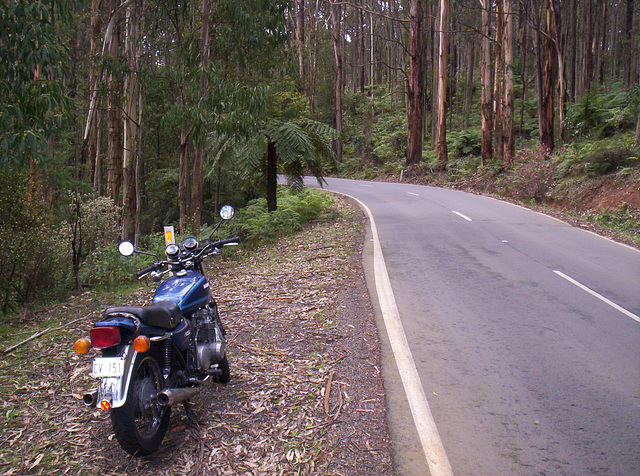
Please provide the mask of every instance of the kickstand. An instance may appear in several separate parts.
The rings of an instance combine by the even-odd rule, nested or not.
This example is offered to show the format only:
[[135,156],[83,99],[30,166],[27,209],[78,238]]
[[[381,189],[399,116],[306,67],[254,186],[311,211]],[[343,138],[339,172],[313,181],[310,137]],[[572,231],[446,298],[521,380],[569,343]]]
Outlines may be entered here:
[[193,426],[197,426],[197,422],[191,409],[191,405],[188,401],[184,400],[183,403],[185,410],[185,412],[190,424]]

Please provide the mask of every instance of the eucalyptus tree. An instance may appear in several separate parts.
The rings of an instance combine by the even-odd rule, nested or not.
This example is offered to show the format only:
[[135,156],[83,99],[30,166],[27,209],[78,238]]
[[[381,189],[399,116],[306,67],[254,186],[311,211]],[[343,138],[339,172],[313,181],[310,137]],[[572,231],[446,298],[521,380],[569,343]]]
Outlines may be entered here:
[[33,165],[48,158],[49,154],[47,150],[48,142],[57,129],[62,125],[65,106],[68,102],[62,82],[68,62],[68,51],[57,36],[54,20],[54,7],[57,2],[50,1],[34,2],[23,0],[5,1],[0,2],[0,74],[0,164],[6,169]]

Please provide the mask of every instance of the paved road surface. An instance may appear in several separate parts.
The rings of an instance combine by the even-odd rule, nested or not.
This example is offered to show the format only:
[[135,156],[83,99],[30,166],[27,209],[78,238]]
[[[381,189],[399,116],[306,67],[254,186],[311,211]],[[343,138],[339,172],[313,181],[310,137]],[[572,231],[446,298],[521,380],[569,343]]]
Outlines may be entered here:
[[[366,205],[372,213],[398,310],[428,404],[453,473],[459,475],[589,475],[593,474],[640,475],[640,277],[640,252],[537,213],[486,197],[423,186],[330,179],[325,188],[353,196]],[[391,422],[400,475],[429,473],[395,365],[384,366]],[[385,354],[393,359],[387,344]]]

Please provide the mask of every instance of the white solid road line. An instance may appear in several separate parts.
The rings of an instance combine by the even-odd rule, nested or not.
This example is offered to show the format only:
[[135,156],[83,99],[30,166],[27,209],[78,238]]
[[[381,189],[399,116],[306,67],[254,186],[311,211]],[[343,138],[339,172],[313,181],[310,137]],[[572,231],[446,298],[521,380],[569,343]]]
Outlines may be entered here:
[[567,275],[557,270],[552,271],[558,275],[570,282],[576,286],[592,295],[629,317],[640,323],[640,317],[601,295],[579,282]]
[[472,219],[461,213],[456,211],[452,211],[452,213],[453,213],[464,219],[469,222],[473,221]]
[[400,318],[388,275],[377,232],[376,225],[371,212],[367,206],[355,197],[348,196],[356,201],[367,214],[370,222],[374,249],[373,255],[375,283],[381,311],[390,342],[421,444],[431,476],[445,476],[454,475],[442,443],[419,377]]

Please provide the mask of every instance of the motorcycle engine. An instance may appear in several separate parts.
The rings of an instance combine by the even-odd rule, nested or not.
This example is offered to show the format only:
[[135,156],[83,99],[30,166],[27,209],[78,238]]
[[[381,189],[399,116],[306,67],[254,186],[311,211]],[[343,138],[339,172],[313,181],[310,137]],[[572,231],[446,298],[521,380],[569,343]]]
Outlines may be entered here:
[[197,359],[200,370],[205,371],[209,370],[213,364],[217,364],[224,358],[226,349],[226,340],[219,322],[215,303],[211,302],[204,308],[197,310],[193,315],[195,322],[195,334]]

